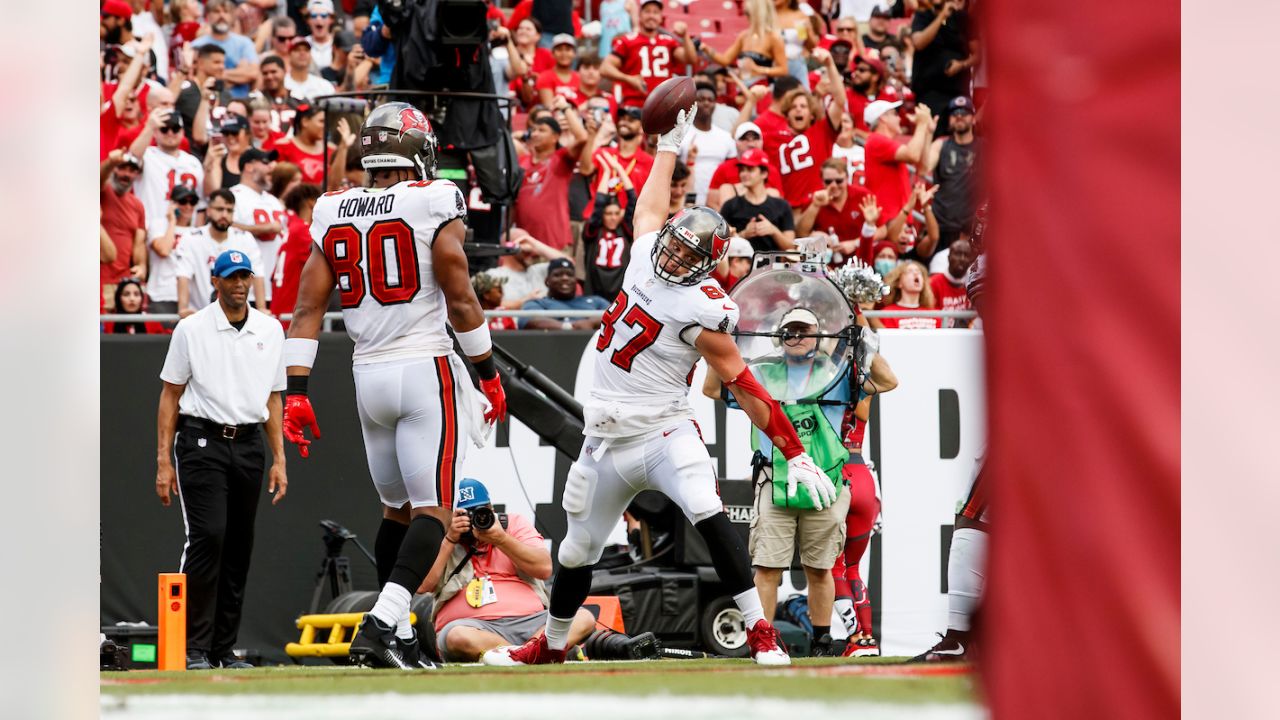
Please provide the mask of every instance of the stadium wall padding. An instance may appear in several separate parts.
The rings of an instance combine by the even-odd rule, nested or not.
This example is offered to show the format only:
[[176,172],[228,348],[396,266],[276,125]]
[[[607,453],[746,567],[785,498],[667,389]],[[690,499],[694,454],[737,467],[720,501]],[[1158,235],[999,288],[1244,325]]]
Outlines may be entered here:
[[[880,469],[886,532],[875,537],[862,565],[871,593],[883,649],[888,654],[919,653],[945,624],[945,550],[955,501],[985,440],[980,333],[968,331],[883,331],[882,351],[899,377],[901,388],[876,400],[867,441],[868,453]],[[311,393],[323,435],[304,461],[288,446],[289,491],[282,503],[271,507],[265,488],[257,518],[254,554],[239,645],[284,660],[283,645],[298,638],[293,619],[308,608],[324,554],[320,519],[333,519],[354,532],[371,551],[381,513],[369,476],[356,412],[350,365],[351,341],[343,334],[322,337]],[[101,344],[101,622],[156,622],[155,574],[176,571],[183,544],[183,523],[178,503],[164,509],[155,497],[155,417],[167,337],[103,337]],[[485,449],[469,448],[463,474],[481,478],[506,511],[536,515],[537,528],[554,544],[565,534],[565,519],[559,503],[570,461],[540,441],[532,430],[513,418]],[[583,400],[592,374],[591,332],[495,332],[495,340]],[[699,426],[722,478],[745,481],[749,474],[749,424],[742,411],[730,411],[700,394],[704,370],[701,364],[692,382],[691,400]],[[350,542],[345,549],[355,589],[374,589],[375,569]],[[783,598],[803,587],[802,573],[793,573],[779,591]],[[749,523],[751,507],[735,504],[727,508],[734,522]],[[626,542],[620,525],[612,540]]]

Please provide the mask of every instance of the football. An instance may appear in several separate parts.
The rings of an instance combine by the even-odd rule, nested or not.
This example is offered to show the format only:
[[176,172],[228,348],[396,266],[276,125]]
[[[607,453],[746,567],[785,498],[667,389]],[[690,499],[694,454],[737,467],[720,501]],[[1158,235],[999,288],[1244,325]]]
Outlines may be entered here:
[[646,134],[660,134],[668,132],[675,126],[679,111],[692,108],[695,102],[696,94],[695,84],[691,78],[686,76],[677,76],[668,79],[657,86],[646,99],[642,109],[641,123]]

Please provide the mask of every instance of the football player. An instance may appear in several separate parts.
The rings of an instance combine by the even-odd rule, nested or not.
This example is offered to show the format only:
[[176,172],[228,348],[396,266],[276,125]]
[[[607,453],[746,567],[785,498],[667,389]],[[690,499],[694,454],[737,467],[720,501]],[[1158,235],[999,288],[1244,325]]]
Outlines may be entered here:
[[570,468],[563,496],[569,527],[557,554],[561,568],[552,587],[546,631],[521,646],[505,646],[488,651],[481,659],[489,665],[526,665],[564,662],[572,620],[590,591],[593,566],[599,561],[608,536],[633,498],[646,488],[661,492],[676,503],[705,540],[718,575],[745,617],[751,657],[761,665],[785,665],[791,663],[775,628],[764,618],[746,549],[731,524],[718,494],[715,468],[695,422],[688,398],[695,363],[705,357],[711,371],[722,377],[753,423],[764,430],[788,460],[789,481],[802,484],[824,506],[835,500],[780,406],[761,386],[741,358],[731,333],[738,320],[738,307],[709,275],[728,251],[729,227],[719,214],[701,205],[685,209],[666,220],[675,156],[696,112],[693,107],[679,112],[676,127],[659,137],[653,170],[638,197],[634,217],[636,238],[619,295],[605,314],[596,347],[594,380],[584,409],[586,437],[579,458]]
[[461,191],[450,181],[435,179],[437,140],[423,112],[406,103],[394,102],[375,107],[361,128],[362,163],[373,185],[325,193],[314,206],[311,232],[315,245],[303,269],[285,352],[288,378],[284,435],[308,457],[307,427],[317,439],[320,432],[307,392],[323,315],[332,289],[338,287],[346,329],[355,342],[353,365],[357,403],[370,473],[383,505],[383,517],[374,546],[382,593],[350,643],[351,656],[363,664],[404,669],[433,666],[420,653],[409,619],[410,601],[437,555],[451,515],[454,485],[465,454],[465,437],[480,435],[478,400],[445,326],[452,325],[459,345],[475,367],[489,407],[483,411],[484,423],[505,419],[505,397],[491,353],[490,333],[469,279],[464,243],[466,208]]
[[[980,601],[985,581],[985,565],[987,553],[990,491],[983,475],[985,449],[980,455],[971,477],[966,494],[958,503],[948,561],[948,623],[946,633],[933,648],[913,658],[908,662],[946,662],[965,660],[972,648],[972,617]],[[969,269],[966,280],[966,290],[973,307],[980,312],[985,288],[985,266],[984,237],[988,222],[988,206],[985,202],[976,212],[971,237],[971,245],[977,256]]]

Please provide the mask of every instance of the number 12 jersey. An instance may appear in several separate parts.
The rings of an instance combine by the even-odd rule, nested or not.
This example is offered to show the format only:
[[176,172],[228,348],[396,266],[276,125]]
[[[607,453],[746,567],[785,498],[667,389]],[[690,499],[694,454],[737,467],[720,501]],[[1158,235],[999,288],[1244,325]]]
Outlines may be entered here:
[[432,263],[432,246],[441,229],[454,219],[466,219],[466,206],[460,191],[450,180],[401,182],[388,188],[355,188],[324,194],[314,206],[311,235],[336,275],[346,329],[355,342],[353,365],[416,357],[436,357],[449,354],[454,346],[445,329],[447,317],[444,295],[436,280]]

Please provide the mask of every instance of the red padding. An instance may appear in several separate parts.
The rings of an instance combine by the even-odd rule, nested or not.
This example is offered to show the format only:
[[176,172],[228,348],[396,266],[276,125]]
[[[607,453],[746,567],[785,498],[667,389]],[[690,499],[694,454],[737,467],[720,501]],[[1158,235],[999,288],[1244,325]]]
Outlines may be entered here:
[[[779,449],[785,458],[789,460],[805,451],[789,419],[781,407],[757,381],[749,368],[744,368],[740,374],[727,384],[734,393],[744,392],[764,401],[769,408],[769,422],[762,428],[770,439]],[[738,398],[740,405],[742,398]]]

